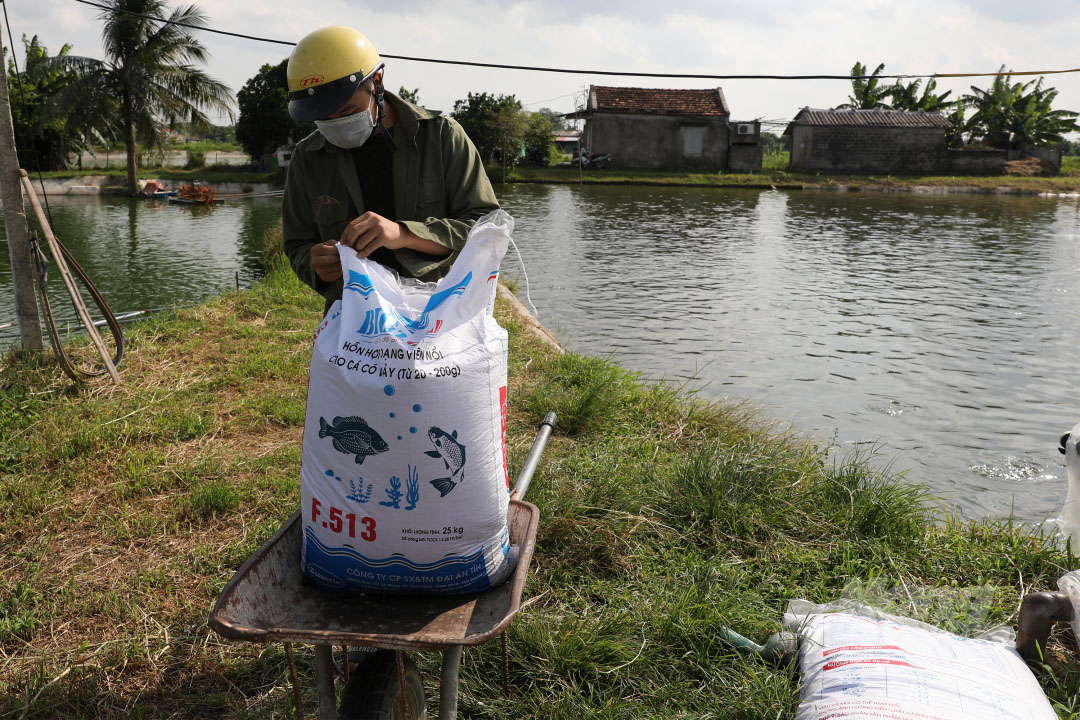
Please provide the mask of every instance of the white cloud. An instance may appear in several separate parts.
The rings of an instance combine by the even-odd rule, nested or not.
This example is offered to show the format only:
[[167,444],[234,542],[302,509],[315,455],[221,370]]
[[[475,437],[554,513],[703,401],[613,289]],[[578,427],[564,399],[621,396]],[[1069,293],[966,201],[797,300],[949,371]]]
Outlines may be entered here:
[[[1063,52],[1080,34],[1080,5],[1037,0],[1019,4],[1006,0],[867,0],[856,4],[838,1],[717,3],[713,0],[684,0],[665,3],[643,0],[472,2],[441,0],[398,0],[393,3],[352,0],[262,1],[195,0],[216,29],[294,42],[311,30],[330,24],[347,24],[362,30],[386,54],[521,65],[619,71],[722,74],[845,74],[856,60],[872,66],[884,61],[888,73],[991,72],[1003,64],[1016,70],[1049,70],[1076,63]],[[388,59],[388,87],[418,88],[424,105],[448,111],[469,92],[511,93],[526,103],[566,112],[588,84],[664,87],[722,87],[737,118],[789,119],[802,106],[828,107],[845,101],[851,87],[844,81],[703,80],[631,78],[596,75],[558,74],[463,67]],[[52,52],[71,42],[75,53],[101,57],[99,9],[69,0],[41,0],[7,5],[14,36],[38,34]],[[265,63],[276,63],[289,54],[291,47],[205,33],[199,35],[213,56],[208,72],[237,91]],[[1080,111],[1080,76],[1048,75],[1046,83],[1060,90],[1057,107]],[[939,80],[939,91],[967,92],[970,85],[987,86],[990,78]]]

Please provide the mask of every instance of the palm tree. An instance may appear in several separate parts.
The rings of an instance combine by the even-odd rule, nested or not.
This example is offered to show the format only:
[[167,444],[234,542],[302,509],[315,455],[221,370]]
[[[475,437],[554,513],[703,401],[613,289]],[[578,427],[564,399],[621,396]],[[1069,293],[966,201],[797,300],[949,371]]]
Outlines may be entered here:
[[102,0],[108,7],[97,16],[104,21],[103,38],[106,61],[66,56],[64,64],[77,70],[83,76],[78,89],[66,95],[65,103],[89,104],[99,107],[109,98],[118,104],[118,124],[126,145],[128,191],[137,192],[137,143],[156,148],[163,147],[163,127],[183,120],[205,128],[210,124],[204,111],[211,110],[227,113],[231,123],[234,118],[232,92],[226,85],[210,77],[195,65],[206,63],[210,55],[187,26],[206,27],[209,19],[194,5],[177,8],[167,15],[165,0]]
[[[22,73],[16,74],[14,52],[8,59],[8,77],[13,79],[9,92],[17,148],[22,168],[34,170],[51,170],[66,167],[68,156],[84,149],[83,139],[89,126],[85,113],[71,112],[61,115],[53,115],[51,99],[76,79],[75,75],[65,71],[51,60],[46,47],[41,44],[36,34],[30,41],[24,33],[22,38],[25,49],[25,60]],[[63,57],[69,53],[71,46],[65,43],[57,57]]]
[[884,100],[889,97],[890,87],[878,87],[879,77],[885,67],[884,63],[879,64],[873,73],[867,74],[867,68],[857,61],[851,70],[852,94],[849,98],[849,103],[838,105],[839,109],[863,109],[888,108],[889,106]]

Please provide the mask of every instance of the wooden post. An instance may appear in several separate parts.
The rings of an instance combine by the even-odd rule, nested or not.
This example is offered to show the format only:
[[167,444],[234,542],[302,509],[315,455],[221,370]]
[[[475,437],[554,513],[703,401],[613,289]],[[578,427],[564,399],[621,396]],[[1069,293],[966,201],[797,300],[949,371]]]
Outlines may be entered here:
[[41,325],[34,291],[35,271],[32,264],[18,159],[16,150],[12,117],[10,108],[6,74],[6,59],[2,52],[3,45],[0,41],[0,190],[11,265],[17,318],[19,323],[21,344],[24,351],[36,353],[42,350]]
[[582,165],[583,161],[581,149],[581,135],[579,134],[577,142],[578,153],[577,162],[579,169],[579,186],[583,184],[583,174]]

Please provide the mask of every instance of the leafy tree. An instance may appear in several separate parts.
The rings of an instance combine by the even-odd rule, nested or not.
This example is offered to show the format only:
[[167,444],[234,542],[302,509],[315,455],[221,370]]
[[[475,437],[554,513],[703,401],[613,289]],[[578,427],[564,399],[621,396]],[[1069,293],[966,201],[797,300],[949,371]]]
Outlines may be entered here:
[[258,158],[267,153],[273,152],[280,146],[292,143],[315,130],[314,123],[296,123],[288,113],[287,67],[288,58],[275,65],[264,64],[255,76],[246,82],[237,95],[239,112],[235,132],[236,140],[251,158]]
[[420,105],[419,92],[418,88],[410,90],[401,85],[397,94],[401,98],[406,101],[415,105]]
[[119,108],[119,121],[127,155],[127,182],[130,193],[137,190],[138,142],[161,151],[163,147],[163,126],[186,120],[202,127],[210,126],[205,110],[225,111],[232,122],[234,103],[229,88],[196,66],[208,62],[208,53],[189,26],[206,27],[209,19],[194,5],[178,8],[167,14],[166,0],[101,0],[107,7],[98,16],[104,23],[103,38],[106,60],[68,56],[63,59],[66,66],[77,70],[83,76],[72,93],[63,94],[64,107],[101,106],[106,98],[114,99]]
[[760,142],[764,155],[773,154],[790,150],[790,136],[780,136],[774,133],[764,131],[760,133]]
[[955,103],[952,111],[947,118],[949,122],[949,128],[946,132],[946,146],[950,148],[962,148],[965,144],[965,135],[968,131],[968,123],[965,117],[966,111],[966,104],[962,99]]
[[857,61],[851,70],[852,95],[848,98],[850,102],[836,106],[843,109],[863,109],[888,108],[889,106],[885,101],[889,96],[890,90],[888,86],[879,86],[879,77],[885,67],[884,63],[879,64],[873,73],[867,73],[867,68]]
[[525,161],[535,166],[546,167],[550,164],[550,159],[555,150],[554,138],[555,132],[554,124],[549,117],[538,112],[529,115],[523,139],[525,154]]
[[[88,114],[79,112],[59,114],[50,111],[49,100],[62,90],[74,79],[74,75],[50,61],[47,48],[41,45],[36,35],[29,41],[24,34],[25,60],[22,73],[16,73],[14,56],[8,62],[9,94],[17,151],[22,167],[31,170],[49,170],[67,168],[69,154],[80,154],[85,147],[84,135],[89,134],[92,128]],[[65,44],[60,51],[59,57],[66,56],[72,46]]]
[[[1043,88],[1043,77],[1024,83],[1010,81],[1008,75],[998,74],[988,91],[972,86],[973,95],[964,96],[963,101],[975,111],[966,125],[973,138],[995,148],[1026,150],[1035,146],[1064,141],[1064,134],[1080,130],[1076,122],[1077,113],[1065,110],[1052,110],[1052,104],[1058,93],[1054,88]],[[999,72],[1006,72],[1003,65]]]
[[950,95],[951,90],[939,95],[935,93],[937,85],[936,79],[930,78],[920,96],[919,91],[921,80],[917,79],[910,83],[906,84],[899,81],[886,89],[893,108],[900,110],[932,112],[939,112],[947,110],[955,104],[945,99]]
[[551,120],[553,131],[557,132],[569,129],[569,122],[563,116],[563,114],[548,108],[540,108],[536,113]]
[[468,93],[467,99],[455,101],[452,117],[460,123],[478,150],[482,159],[489,163],[499,147],[519,148],[524,135],[525,123],[519,118],[522,114],[520,102],[512,95],[502,95],[496,96],[485,93]]

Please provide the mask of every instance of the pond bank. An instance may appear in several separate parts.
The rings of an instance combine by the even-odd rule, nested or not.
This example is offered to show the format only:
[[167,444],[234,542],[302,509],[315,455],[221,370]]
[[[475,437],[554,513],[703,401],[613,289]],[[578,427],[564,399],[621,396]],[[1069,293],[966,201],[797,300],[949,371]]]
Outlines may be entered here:
[[[44,193],[49,196],[120,195],[126,194],[125,187],[115,184],[115,177],[103,175],[79,175],[70,177],[32,178],[32,184],[39,196],[44,185]],[[161,180],[157,177],[142,180],[158,180],[168,189],[177,189],[183,183],[201,182],[214,188],[218,195],[260,194],[281,191],[281,186],[267,182],[256,182],[232,181],[216,182],[212,181],[202,182],[196,177],[191,180]]]
[[[765,170],[758,173],[703,173],[608,169],[581,173],[567,169],[515,168],[507,172],[507,183],[672,186],[753,189],[860,191],[867,192],[905,192],[943,194],[952,193],[1055,195],[1080,196],[1080,171],[1072,167],[1057,176],[916,176],[836,174],[832,175],[791,173],[780,170]],[[501,169],[488,167],[488,174],[494,183],[502,180]]]
[[[820,190],[860,192],[905,192],[925,194],[982,194],[1080,197],[1080,169],[1069,165],[1058,176],[919,176],[831,175],[790,173],[782,170],[765,170],[758,173],[704,173],[609,169],[579,173],[571,169],[518,167],[507,170],[505,182],[566,185],[584,184],[601,185],[705,187],[749,189]],[[274,192],[283,189],[284,173],[245,173],[226,167],[216,166],[199,170],[150,170],[140,173],[141,180],[160,179],[167,188],[174,189],[182,183],[198,181],[211,186],[220,194],[236,194]],[[124,177],[115,173],[108,175],[65,172],[48,174],[44,181],[47,193],[61,195],[124,193]],[[501,184],[503,176],[501,168],[487,167],[488,176],[494,184]],[[34,177],[35,188],[40,182]]]
[[[795,717],[798,677],[747,660],[717,639],[721,625],[760,641],[779,628],[784,606],[794,596],[818,602],[839,596],[852,579],[877,581],[879,603],[911,605],[909,597],[936,599],[916,608],[919,618],[969,632],[999,622],[1015,623],[1020,597],[1028,591],[1051,589],[1071,559],[1027,531],[1006,523],[965,523],[936,517],[923,494],[857,457],[833,465],[822,448],[775,429],[749,407],[700,402],[670,386],[647,384],[607,360],[558,351],[528,330],[529,322],[501,298],[495,312],[510,334],[508,448],[511,468],[520,467],[542,414],[554,409],[561,419],[528,494],[541,510],[539,535],[523,609],[508,630],[511,698],[499,692],[503,661],[497,643],[471,650],[462,669],[460,711],[465,717]],[[227,643],[206,630],[207,610],[234,570],[296,509],[311,331],[319,321],[321,300],[281,267],[252,289],[131,326],[122,385],[72,385],[50,365],[32,366],[8,357],[0,370],[0,553],[7,561],[0,583],[0,715],[122,717],[137,707],[148,717],[287,717],[290,706],[288,665],[280,646]],[[1079,683],[1075,671],[1046,672],[1039,678],[1060,713],[1076,705]],[[309,708],[315,703],[311,651],[303,648],[297,663]],[[419,656],[431,698],[438,656]],[[962,608],[962,617],[941,617],[946,607]]]

